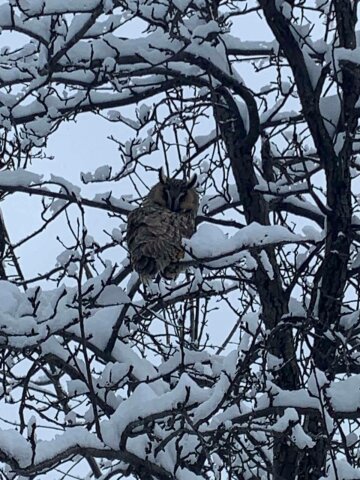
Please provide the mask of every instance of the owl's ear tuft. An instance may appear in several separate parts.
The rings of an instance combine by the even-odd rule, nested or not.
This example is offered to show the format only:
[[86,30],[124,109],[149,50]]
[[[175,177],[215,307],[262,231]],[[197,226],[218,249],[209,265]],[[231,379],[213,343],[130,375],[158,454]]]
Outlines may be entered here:
[[187,183],[187,188],[189,189],[195,186],[197,182],[197,174],[194,174],[191,178]]
[[160,183],[164,184],[166,183],[168,179],[163,170],[163,168],[162,166],[159,170],[159,177]]

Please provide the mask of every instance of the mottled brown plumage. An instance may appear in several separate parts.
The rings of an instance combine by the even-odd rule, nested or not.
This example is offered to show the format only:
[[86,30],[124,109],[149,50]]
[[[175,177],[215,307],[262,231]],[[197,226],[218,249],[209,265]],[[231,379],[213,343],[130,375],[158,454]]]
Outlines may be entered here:
[[195,221],[199,202],[198,195],[193,187],[196,182],[196,175],[189,181],[166,178],[160,170],[160,182],[155,185],[144,200],[141,206],[131,212],[128,217],[127,239],[132,267],[138,272],[142,280],[146,282],[149,278],[153,278],[159,273],[167,279],[175,278],[180,272],[179,260],[184,256],[184,250],[182,246],[182,239],[191,237],[195,231]]

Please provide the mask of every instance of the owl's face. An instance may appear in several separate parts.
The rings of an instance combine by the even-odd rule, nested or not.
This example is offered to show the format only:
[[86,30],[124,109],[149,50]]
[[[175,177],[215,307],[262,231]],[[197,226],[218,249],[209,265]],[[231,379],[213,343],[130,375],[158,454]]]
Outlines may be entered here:
[[168,209],[174,212],[182,213],[191,211],[195,214],[197,213],[199,201],[198,195],[194,188],[197,180],[196,173],[189,181],[185,180],[179,180],[166,177],[161,169],[159,173],[159,178],[160,182],[153,187],[150,191],[148,197],[149,200],[158,205]]

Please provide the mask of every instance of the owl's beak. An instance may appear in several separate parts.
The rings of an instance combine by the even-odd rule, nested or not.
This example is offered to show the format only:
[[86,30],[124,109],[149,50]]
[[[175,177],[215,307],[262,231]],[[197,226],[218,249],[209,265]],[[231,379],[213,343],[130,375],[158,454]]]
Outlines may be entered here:
[[176,197],[172,199],[172,211],[178,212],[180,208],[179,201],[179,197]]

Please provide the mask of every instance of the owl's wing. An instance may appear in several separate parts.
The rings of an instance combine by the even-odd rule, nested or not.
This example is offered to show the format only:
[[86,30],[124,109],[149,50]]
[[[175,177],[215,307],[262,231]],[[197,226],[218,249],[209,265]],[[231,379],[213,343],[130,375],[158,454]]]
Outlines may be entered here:
[[180,231],[181,238],[189,238],[195,233],[196,227],[196,216],[192,213],[194,212],[186,212],[177,215],[178,217],[179,233]]
[[157,272],[162,271],[171,263],[176,262],[183,256],[183,250],[181,243],[183,229],[179,220],[179,215],[166,209],[153,207],[140,207],[129,214],[128,221],[127,242],[129,247],[131,260],[133,267],[139,274],[154,276]]
[[[176,218],[180,240],[180,245],[183,238],[189,238],[195,233],[196,227],[196,218],[192,212],[186,212],[184,213],[176,214],[177,220]],[[184,269],[183,265],[180,264],[179,261],[183,257],[185,252],[183,247],[181,247],[181,253],[176,260],[167,265],[166,268],[162,270],[162,274],[165,278],[170,279],[176,278]]]

